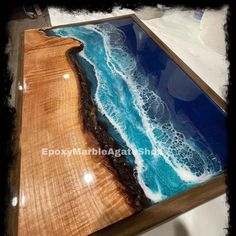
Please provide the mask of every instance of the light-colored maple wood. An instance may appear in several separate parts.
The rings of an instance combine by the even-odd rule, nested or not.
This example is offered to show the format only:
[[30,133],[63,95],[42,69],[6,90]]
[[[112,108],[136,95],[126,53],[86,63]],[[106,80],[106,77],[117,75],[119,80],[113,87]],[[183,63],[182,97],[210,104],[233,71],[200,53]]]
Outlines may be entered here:
[[[103,156],[84,156],[75,155],[68,157],[61,155],[46,156],[42,154],[42,148],[55,149],[71,149],[75,148],[88,149],[93,147],[98,148],[99,144],[92,134],[83,129],[82,115],[80,111],[80,98],[81,88],[77,75],[73,70],[65,56],[68,49],[79,46],[81,42],[71,39],[66,39],[54,37],[47,37],[42,31],[34,30],[29,30],[24,32],[24,56],[23,79],[24,84],[20,141],[21,156],[18,231],[18,235],[87,235],[128,216],[133,214],[134,210],[128,203],[126,194],[120,190],[122,187],[114,175],[103,163]],[[89,173],[91,183],[86,183],[84,176]]]

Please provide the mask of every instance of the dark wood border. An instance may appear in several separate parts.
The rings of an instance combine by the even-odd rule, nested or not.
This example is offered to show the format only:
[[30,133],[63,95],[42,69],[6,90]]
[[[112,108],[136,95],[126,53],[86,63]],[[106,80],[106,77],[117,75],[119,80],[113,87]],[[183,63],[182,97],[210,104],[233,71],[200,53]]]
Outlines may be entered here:
[[[217,176],[206,182],[160,203],[154,205],[146,209],[141,212],[124,219],[90,235],[100,235],[104,236],[106,235],[121,236],[136,235],[149,229],[152,227],[157,226],[170,220],[187,211],[221,195],[226,192],[225,175],[223,172],[221,175]],[[122,19],[130,17],[154,40],[176,64],[207,94],[224,112],[226,108],[226,102],[217,94],[188,66],[157,36],[134,14],[129,14],[120,16],[78,23],[62,25],[44,28],[42,29],[54,29],[56,28],[90,24],[106,22],[110,20]]]
[[[18,229],[19,207],[19,197],[20,181],[21,157],[20,136],[22,127],[21,126],[22,119],[23,97],[23,90],[19,90],[19,85],[24,86],[23,82],[24,62],[24,32],[21,32],[19,36],[21,40],[19,47],[20,51],[18,57],[17,73],[15,78],[16,82],[15,95],[15,104],[14,102],[16,113],[15,125],[14,138],[14,150],[16,154],[15,158],[10,168],[9,179],[10,188],[10,192],[12,196],[17,197],[17,206],[12,206],[10,203],[7,210],[6,223],[6,229],[8,234],[13,236],[18,235]],[[9,203],[10,201],[12,199],[9,199]]]

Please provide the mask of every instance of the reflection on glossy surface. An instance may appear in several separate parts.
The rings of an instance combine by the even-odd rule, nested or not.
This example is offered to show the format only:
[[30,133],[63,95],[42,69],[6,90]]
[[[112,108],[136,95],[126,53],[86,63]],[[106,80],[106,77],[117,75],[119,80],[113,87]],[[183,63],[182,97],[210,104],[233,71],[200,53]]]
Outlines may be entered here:
[[23,88],[23,87],[20,83],[18,86],[18,90],[21,90],[22,92]]
[[94,177],[93,177],[92,173],[88,172],[84,174],[84,179],[85,183],[89,184],[93,182],[94,181]]
[[69,73],[65,73],[63,76],[64,79],[66,80],[70,79],[70,74]]
[[[113,173],[102,163],[105,157],[101,156],[84,155],[77,152],[70,156],[62,155],[59,150],[73,150],[78,148],[82,150],[96,149],[100,146],[92,133],[84,129],[81,107],[81,87],[79,86],[77,74],[73,70],[67,59],[66,54],[69,49],[81,46],[80,41],[69,39],[63,39],[56,37],[47,37],[44,32],[37,30],[27,30],[24,34],[24,66],[23,71],[25,83],[28,89],[23,91],[22,118],[20,141],[21,154],[20,163],[20,183],[18,235],[87,235],[127,217],[133,214],[135,210],[127,200],[127,194],[120,190],[122,186]],[[45,149],[52,150],[54,154],[42,155]],[[65,74],[70,74],[69,80],[64,78]]]
[[11,205],[14,207],[17,206],[18,202],[18,197],[14,196],[16,197],[13,197],[11,201]]
[[18,83],[18,90],[23,91],[23,90],[26,91],[27,87],[26,83],[24,81],[23,85],[20,83]]
[[26,203],[26,198],[24,194],[23,194],[21,198],[21,206],[24,206]]
[[[84,43],[84,50],[77,55],[77,59],[84,69],[92,85],[91,90],[94,102],[98,105],[100,120],[106,123],[110,135],[124,148],[129,148],[136,153],[132,156],[126,156],[137,173],[137,178],[147,197],[154,202],[158,202],[190,188],[220,173],[224,168],[227,155],[227,143],[225,127],[225,113],[212,102],[199,88],[166,54],[132,19],[122,19],[94,25],[65,27],[53,29],[51,33],[59,36],[76,38]],[[155,154],[140,153],[140,149],[154,150]]]

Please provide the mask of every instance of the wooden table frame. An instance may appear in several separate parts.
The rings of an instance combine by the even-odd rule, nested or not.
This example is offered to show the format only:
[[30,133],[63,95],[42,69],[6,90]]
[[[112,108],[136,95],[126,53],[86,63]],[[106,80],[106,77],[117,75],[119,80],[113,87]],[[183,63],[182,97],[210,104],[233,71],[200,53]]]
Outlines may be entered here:
[[[223,173],[208,181],[167,200],[147,208],[142,211],[98,231],[91,235],[123,235],[121,236],[130,235],[135,235],[145,231],[152,227],[157,226],[174,218],[181,214],[222,194],[226,192],[225,178],[225,174]],[[226,102],[218,95],[194,72],[164,43],[134,14],[127,15],[78,23],[51,27],[48,29],[53,29],[67,26],[84,25],[92,23],[97,23],[106,22],[109,20],[123,19],[124,18],[130,17],[154,40],[176,64],[200,87],[222,110],[226,110]],[[18,116],[17,121],[17,132],[19,135],[21,128],[22,97],[22,92],[18,90],[16,99],[18,100],[17,109]],[[19,58],[20,62],[21,72],[19,78],[19,82],[23,82],[23,72],[22,74],[23,66],[23,52]],[[22,47],[22,52],[24,51]]]

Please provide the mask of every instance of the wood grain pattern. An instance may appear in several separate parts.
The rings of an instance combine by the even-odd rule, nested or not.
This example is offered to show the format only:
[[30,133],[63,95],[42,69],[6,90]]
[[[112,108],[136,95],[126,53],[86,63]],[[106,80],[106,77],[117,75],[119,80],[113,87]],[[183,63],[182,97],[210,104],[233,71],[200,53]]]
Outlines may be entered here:
[[[126,195],[120,189],[122,188],[112,172],[103,164],[103,156],[83,156],[75,155],[67,157],[61,155],[47,156],[42,156],[42,148],[57,149],[68,149],[79,148],[84,149],[100,147],[91,133],[84,131],[82,119],[80,112],[80,83],[65,56],[68,49],[80,46],[79,42],[72,39],[64,39],[45,36],[43,32],[36,30],[27,30],[24,35],[24,57],[23,80],[24,84],[22,114],[22,127],[20,137],[21,156],[18,235],[87,235],[128,216],[134,213],[134,209],[129,205]],[[83,177],[87,173],[91,174],[92,182],[87,184]]]
[[[134,235],[167,221],[225,192],[225,178],[223,174],[195,188],[189,190],[163,202],[152,206],[137,214],[133,215],[134,211],[126,201],[127,196],[119,191],[121,187],[113,175],[102,165],[101,158],[83,157],[83,161],[77,157],[71,158],[57,157],[41,157],[41,147],[56,148],[70,148],[75,145],[79,147],[99,146],[90,133],[83,133],[82,125],[82,118],[79,112],[80,87],[74,73],[65,58],[65,52],[72,47],[79,46],[79,42],[68,39],[49,38],[34,30],[25,32],[25,41],[24,80],[26,84],[26,89],[23,94],[23,106],[21,144],[21,165],[19,211],[19,225],[18,229],[19,235],[84,235],[92,233],[94,235]],[[217,104],[224,110],[226,106],[225,102],[149,29],[134,15],[128,15],[141,26],[154,41],[160,45],[163,49],[190,77]],[[94,171],[95,181],[87,186],[83,180],[84,171]],[[81,25],[108,21],[107,19],[98,20],[70,25]],[[70,79],[66,81],[62,78],[65,72],[70,74]],[[127,16],[118,16],[111,19],[119,19]],[[102,185],[107,186],[102,189]]]

